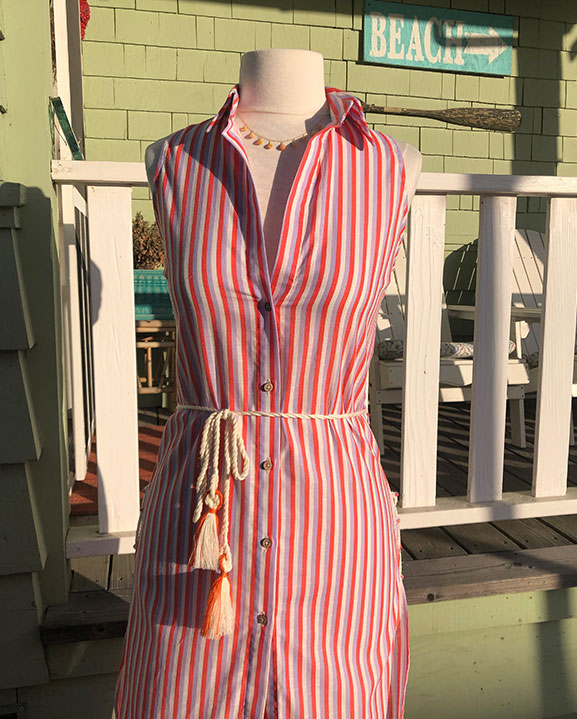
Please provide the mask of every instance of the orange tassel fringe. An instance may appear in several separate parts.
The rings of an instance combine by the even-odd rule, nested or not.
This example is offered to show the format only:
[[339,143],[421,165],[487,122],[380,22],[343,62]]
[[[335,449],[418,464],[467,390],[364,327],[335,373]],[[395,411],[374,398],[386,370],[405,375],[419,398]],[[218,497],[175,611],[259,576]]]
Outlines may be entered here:
[[219,561],[222,574],[214,582],[209,592],[207,609],[201,630],[201,635],[209,639],[216,639],[224,635],[232,634],[234,630],[234,616],[232,606],[231,588],[228,573],[224,571],[223,562],[226,554],[222,553]]

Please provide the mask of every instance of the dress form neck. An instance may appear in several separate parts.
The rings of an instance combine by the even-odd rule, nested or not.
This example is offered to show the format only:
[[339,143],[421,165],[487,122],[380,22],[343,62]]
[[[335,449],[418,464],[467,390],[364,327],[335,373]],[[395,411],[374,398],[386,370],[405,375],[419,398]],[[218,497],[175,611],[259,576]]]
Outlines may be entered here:
[[326,105],[323,58],[321,54],[313,51],[292,49],[267,49],[252,51],[244,54],[241,59],[239,84],[240,94],[238,112],[249,121],[253,121],[254,129],[270,136],[282,138],[300,134],[306,130],[305,121],[312,117]]
[[262,221],[270,277],[274,266],[279,244],[282,220],[292,185],[309,139],[298,140],[296,147],[288,147],[282,151],[275,148],[267,150],[261,145],[254,144],[256,138],[246,138],[247,132],[240,132],[244,120],[257,133],[276,140],[290,139],[315,128],[320,121],[324,127],[331,122],[331,117],[326,100],[323,55],[314,51],[291,49],[265,49],[245,53],[241,59],[239,86],[239,101],[235,118],[235,126],[241,137],[246,151]]

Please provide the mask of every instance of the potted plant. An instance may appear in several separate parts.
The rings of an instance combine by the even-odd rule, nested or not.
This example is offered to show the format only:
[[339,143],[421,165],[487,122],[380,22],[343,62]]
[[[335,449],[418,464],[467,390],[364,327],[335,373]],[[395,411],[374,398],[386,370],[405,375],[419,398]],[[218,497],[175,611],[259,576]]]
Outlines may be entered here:
[[164,263],[165,259],[163,242],[156,222],[151,223],[143,219],[142,213],[138,211],[133,221],[134,290],[135,294],[135,314],[137,320],[174,319],[172,307],[168,291],[167,281],[163,274]]

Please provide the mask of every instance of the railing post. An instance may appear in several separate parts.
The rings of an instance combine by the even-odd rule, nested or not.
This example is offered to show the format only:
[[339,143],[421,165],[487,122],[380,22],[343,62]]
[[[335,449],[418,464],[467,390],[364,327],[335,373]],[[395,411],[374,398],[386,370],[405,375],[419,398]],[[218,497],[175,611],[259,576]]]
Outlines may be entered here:
[[446,195],[417,195],[412,202],[409,223],[407,270],[406,326],[404,349],[403,414],[402,419],[400,507],[423,507],[435,505],[436,497],[437,441],[440,362],[441,313],[443,290],[442,276],[443,272],[446,206]]
[[62,301],[65,331],[65,352],[68,381],[68,408],[72,414],[72,426],[74,469],[72,473],[72,480],[82,481],[86,478],[94,428],[94,421],[92,397],[92,347],[88,313],[90,304],[88,300],[89,281],[86,263],[89,256],[87,234],[87,209],[85,200],[76,187],[63,184],[60,188],[63,270],[64,278],[62,282]]
[[132,245],[132,187],[87,186],[87,193],[91,265],[90,279],[94,353],[95,416],[96,420],[99,533],[134,531],[139,515],[139,464],[137,386],[135,334],[135,312]]
[[568,461],[575,337],[576,333],[577,282],[577,197],[552,197],[548,205],[546,252],[545,258],[539,363],[532,490],[534,497],[544,497],[564,495],[567,490]]
[[467,501],[474,503],[494,501],[502,497],[510,323],[511,311],[513,250],[515,223],[516,197],[481,195],[475,307],[473,370],[471,401],[468,489]]

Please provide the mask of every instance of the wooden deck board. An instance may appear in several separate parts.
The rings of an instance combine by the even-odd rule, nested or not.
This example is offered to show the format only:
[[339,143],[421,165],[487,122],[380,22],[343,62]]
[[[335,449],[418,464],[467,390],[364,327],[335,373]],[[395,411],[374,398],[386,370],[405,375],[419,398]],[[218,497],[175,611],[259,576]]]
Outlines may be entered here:
[[111,556],[93,556],[95,557],[71,558],[71,568],[73,572],[70,592],[102,590],[109,588],[109,576]]
[[577,548],[573,545],[537,549],[483,553],[410,562],[404,568],[404,584],[409,604],[430,602],[522,592],[554,589],[577,586]]
[[134,571],[135,559],[135,554],[122,554],[120,555],[115,555],[111,558],[112,562],[109,587],[111,589],[121,589],[130,587],[132,584],[132,579]]
[[[537,549],[495,552],[443,557],[411,562],[404,566],[404,584],[408,605],[452,600],[577,586],[577,548],[573,545]],[[131,589],[125,588],[71,593],[66,604],[49,606],[41,630],[42,641],[46,644],[57,644],[123,636],[126,630]]]
[[543,518],[543,522],[560,533],[562,533],[572,544],[577,544],[577,515],[562,515],[560,516],[556,516]]
[[524,549],[530,549],[543,548],[549,546],[560,546],[574,543],[552,527],[548,526],[547,519],[529,518],[521,521],[515,520],[500,520],[492,523],[499,529],[508,536],[520,547]]
[[130,588],[123,589],[76,592],[70,593],[67,603],[49,606],[46,611],[43,623],[40,628],[43,644],[53,644],[119,637],[125,633],[131,592]]
[[403,563],[405,567],[410,558],[415,560],[436,558],[450,556],[457,556],[467,554],[466,550],[458,543],[454,541],[450,534],[442,528],[436,527],[429,527],[421,529],[415,529],[401,530],[402,547],[407,551],[408,557],[403,552]]

